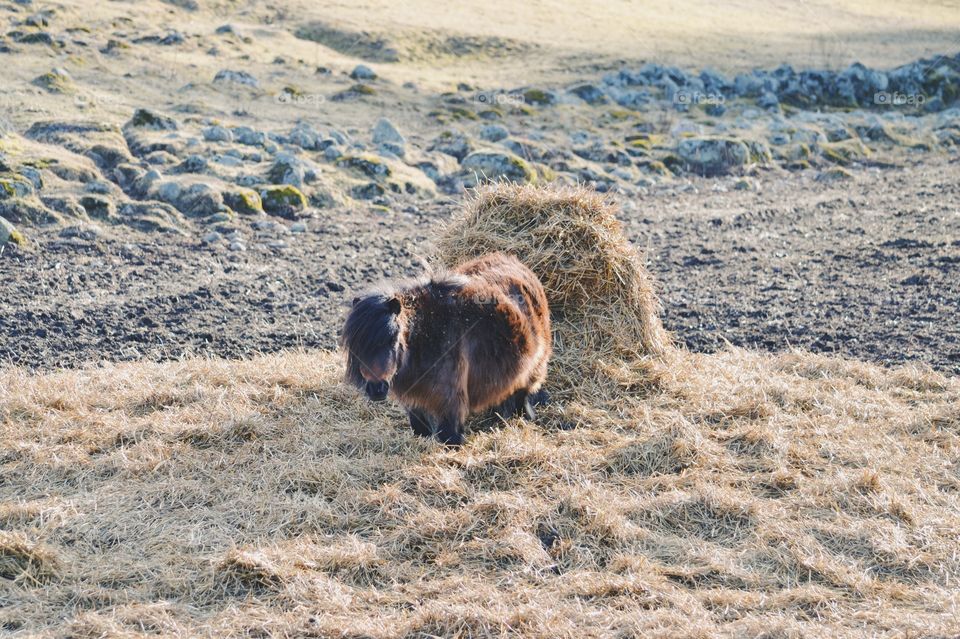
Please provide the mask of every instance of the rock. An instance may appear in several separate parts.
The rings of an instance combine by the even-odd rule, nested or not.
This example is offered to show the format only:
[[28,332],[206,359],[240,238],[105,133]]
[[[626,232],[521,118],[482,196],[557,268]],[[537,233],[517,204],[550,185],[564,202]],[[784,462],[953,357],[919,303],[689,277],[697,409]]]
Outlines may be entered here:
[[858,138],[832,143],[824,143],[820,145],[820,150],[823,157],[828,160],[836,164],[843,166],[868,158],[870,155],[870,149]]
[[576,86],[570,89],[570,92],[578,97],[588,104],[593,105],[600,105],[609,103],[609,100],[604,92],[600,88],[595,85],[587,83]]
[[175,121],[171,118],[156,113],[147,109],[137,109],[130,120],[124,127],[145,128],[165,131],[172,130],[176,130],[178,127]]
[[325,147],[323,152],[324,158],[330,161],[335,161],[343,156],[343,152],[341,148],[335,144]]
[[482,127],[479,132],[479,137],[484,140],[490,142],[497,142],[505,139],[509,137],[509,131],[504,126],[496,124],[489,124]]
[[525,103],[541,106],[551,105],[556,102],[556,96],[552,92],[535,88],[524,90],[522,94]]
[[229,129],[218,125],[205,127],[202,132],[204,139],[208,141],[226,142],[228,143],[233,141],[233,135]]
[[81,197],[79,202],[86,212],[89,217],[99,220],[108,220],[116,216],[116,207],[114,203],[110,198],[96,195],[86,195]]
[[264,213],[263,205],[261,197],[255,190],[246,188],[237,188],[230,190],[225,190],[222,194],[225,204],[233,210],[240,214],[247,215],[259,215]]
[[222,234],[216,231],[211,231],[203,236],[202,241],[206,244],[214,244],[218,243],[223,240]]
[[357,155],[353,156],[344,156],[337,161],[337,165],[342,167],[356,170],[370,178],[384,178],[391,175],[391,169],[387,163],[372,155]]
[[474,176],[474,182],[486,179],[504,179],[514,182],[534,182],[535,174],[528,164],[518,156],[505,152],[481,150],[473,152],[464,158],[461,164],[465,177]]
[[76,88],[70,75],[64,69],[56,68],[48,72],[43,74],[33,79],[32,84],[42,88],[51,93],[66,94],[71,94],[76,92]]
[[290,154],[284,153],[277,156],[268,173],[268,181],[273,184],[285,184],[292,185],[298,188],[302,188],[305,180],[305,169],[302,161]]
[[373,130],[373,142],[381,151],[385,151],[399,157],[404,157],[406,150],[406,140],[396,127],[386,118],[380,118],[377,122]]
[[290,219],[296,218],[297,214],[305,210],[308,204],[307,199],[301,191],[292,185],[271,185],[262,187],[259,192],[263,208],[267,213]]
[[246,244],[240,240],[232,240],[229,245],[229,250],[237,252],[242,252],[247,250]]
[[254,76],[245,71],[237,71],[224,69],[217,72],[213,81],[215,83],[227,83],[238,84],[255,88],[259,88],[259,83]]
[[369,182],[369,183],[358,185],[351,189],[350,194],[355,198],[365,200],[372,200],[385,195],[385,188],[376,182]]
[[378,75],[369,67],[360,63],[354,68],[350,74],[350,77],[355,80],[372,80],[377,79]]
[[435,150],[454,157],[460,162],[473,151],[474,147],[471,141],[463,134],[450,131],[444,131],[441,135],[434,139],[429,150]]
[[11,177],[0,177],[0,200],[27,197],[34,193],[34,187],[32,183],[21,175],[15,175]]
[[1,216],[0,219],[0,248],[9,242],[21,246],[25,244],[25,238],[14,226],[14,225]]
[[846,181],[855,179],[853,173],[846,169],[840,166],[835,166],[820,172],[815,179],[819,182],[831,182]]
[[306,233],[308,229],[305,222],[296,222],[290,226],[290,232],[292,233],[299,234]]
[[729,173],[734,169],[746,165],[750,158],[750,151],[747,145],[740,139],[716,137],[696,137],[682,140],[677,147],[677,153],[681,160],[692,170],[702,175],[711,176]]
[[246,126],[235,127],[231,130],[235,140],[241,144],[249,146],[262,146],[266,141],[266,134],[262,131],[258,131]]
[[288,137],[288,142],[307,150],[321,150],[320,136],[312,126],[305,122],[301,122],[293,129]]
[[175,167],[174,171],[178,173],[205,173],[208,169],[208,161],[205,157],[195,154],[187,157],[182,163]]
[[770,91],[766,91],[757,99],[757,105],[764,109],[779,109],[780,103],[776,95]]

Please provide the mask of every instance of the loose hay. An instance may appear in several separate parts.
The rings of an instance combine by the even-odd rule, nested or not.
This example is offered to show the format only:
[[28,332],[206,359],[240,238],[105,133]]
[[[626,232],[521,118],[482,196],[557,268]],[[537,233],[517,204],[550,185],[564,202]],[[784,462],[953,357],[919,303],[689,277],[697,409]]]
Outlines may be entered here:
[[619,360],[662,354],[671,342],[659,318],[660,307],[650,275],[636,249],[629,244],[616,217],[617,208],[595,191],[582,187],[534,186],[499,182],[479,188],[463,212],[453,218],[438,242],[439,259],[448,268],[485,253],[500,251],[514,255],[538,275],[544,286],[550,303],[555,344],[548,386],[566,396],[578,394],[595,397],[602,388],[610,388],[606,367]]
[[0,628],[46,637],[248,636],[597,638],[615,636],[957,636],[959,619],[960,435],[954,418],[960,405],[960,380],[913,368],[889,369],[806,354],[765,355],[732,349],[710,356],[676,351],[650,361],[638,376],[658,375],[656,389],[622,395],[619,411],[585,411],[576,430],[546,430],[521,420],[473,436],[455,452],[411,436],[399,409],[372,405],[341,385],[340,357],[332,353],[275,355],[246,362],[196,360],[165,364],[124,364],[35,376],[17,369],[0,370],[0,526]]

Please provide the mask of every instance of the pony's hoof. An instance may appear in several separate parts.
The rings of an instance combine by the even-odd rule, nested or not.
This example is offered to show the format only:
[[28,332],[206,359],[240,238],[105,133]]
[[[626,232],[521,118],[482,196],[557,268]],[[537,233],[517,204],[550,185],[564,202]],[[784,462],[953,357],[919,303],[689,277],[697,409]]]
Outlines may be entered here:
[[449,447],[459,447],[463,445],[465,441],[465,439],[462,433],[455,432],[453,433],[438,433],[437,438],[439,442]]

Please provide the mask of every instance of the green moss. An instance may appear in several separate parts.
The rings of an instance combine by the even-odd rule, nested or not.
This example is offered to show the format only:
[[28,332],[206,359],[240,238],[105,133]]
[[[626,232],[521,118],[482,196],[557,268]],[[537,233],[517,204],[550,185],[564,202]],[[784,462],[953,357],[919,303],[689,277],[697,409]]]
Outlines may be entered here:
[[0,199],[6,199],[18,197],[25,197],[30,195],[33,191],[33,187],[30,182],[18,175],[14,176],[0,178]]
[[368,85],[360,83],[357,83],[350,88],[350,92],[363,96],[371,96],[376,94],[376,90],[372,87]]
[[269,185],[260,189],[260,196],[262,200],[263,210],[273,213],[277,212],[281,213],[291,209],[296,211],[300,211],[306,208],[308,204],[307,199],[301,191],[292,185]]
[[240,189],[240,190],[224,192],[223,196],[225,204],[233,210],[242,215],[255,215],[262,214],[264,210],[262,199],[258,193],[251,189]]
[[544,105],[548,105],[553,103],[554,99],[553,95],[543,90],[533,88],[535,89],[530,89],[524,92],[523,95],[525,102],[529,104]]
[[482,111],[478,114],[481,119],[488,120],[493,120],[500,119],[504,116],[503,110],[497,107],[491,107]]
[[465,119],[474,121],[479,119],[479,116],[473,111],[469,109],[462,107],[454,107],[450,109],[450,113],[454,116],[455,119]]
[[76,92],[75,86],[68,76],[52,72],[48,72],[39,76],[32,81],[34,85],[42,88],[52,93],[68,94]]
[[176,123],[170,118],[158,114],[146,109],[137,109],[131,119],[129,124],[134,127],[143,127],[161,130],[173,130],[177,128]]
[[10,234],[9,240],[15,244],[22,247],[26,245],[26,240],[23,234],[19,230],[14,229]]
[[829,161],[844,166],[869,157],[871,151],[858,139],[852,139],[839,142],[831,143],[824,143],[820,145],[822,156]]
[[530,116],[535,115],[536,111],[530,107],[524,104],[518,104],[520,105],[515,105],[511,108],[510,113],[514,115]]
[[635,111],[627,109],[610,109],[607,113],[611,119],[621,121],[626,120],[632,118],[638,117],[639,113]]

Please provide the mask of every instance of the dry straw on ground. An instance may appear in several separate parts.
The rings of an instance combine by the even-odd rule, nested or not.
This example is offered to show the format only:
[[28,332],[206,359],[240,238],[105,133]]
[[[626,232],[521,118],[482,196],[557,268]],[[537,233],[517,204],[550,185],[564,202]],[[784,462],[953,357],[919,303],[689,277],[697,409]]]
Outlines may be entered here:
[[[768,355],[733,349],[708,356],[670,349],[633,360],[612,349],[602,374],[619,389],[618,401],[589,401],[597,380],[569,392],[578,428],[559,430],[519,420],[473,434],[464,448],[452,451],[411,436],[399,409],[370,404],[342,385],[340,357],[333,353],[289,353],[240,362],[200,360],[163,364],[135,363],[43,374],[7,368],[0,375],[0,629],[30,636],[113,637],[197,636],[382,637],[795,637],[956,636],[960,631],[960,381],[918,367],[891,369],[800,353]],[[568,348],[562,361],[582,366]]]

